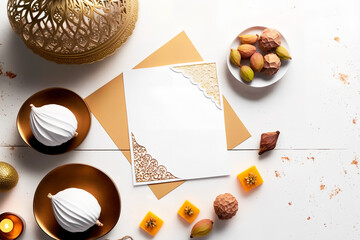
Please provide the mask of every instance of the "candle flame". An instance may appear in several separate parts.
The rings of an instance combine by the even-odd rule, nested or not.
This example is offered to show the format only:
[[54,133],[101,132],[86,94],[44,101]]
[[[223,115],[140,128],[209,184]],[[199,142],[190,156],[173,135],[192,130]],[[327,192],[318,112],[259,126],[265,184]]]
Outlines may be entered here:
[[13,224],[12,220],[8,219],[3,219],[0,223],[0,231],[5,232],[3,233],[8,233],[12,231],[14,227],[14,222]]

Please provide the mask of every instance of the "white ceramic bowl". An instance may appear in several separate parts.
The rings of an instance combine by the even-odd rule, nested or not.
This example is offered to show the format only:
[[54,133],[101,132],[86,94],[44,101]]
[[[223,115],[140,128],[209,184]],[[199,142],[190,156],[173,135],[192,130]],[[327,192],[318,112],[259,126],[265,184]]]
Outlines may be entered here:
[[[255,26],[246,29],[237,35],[230,45],[227,57],[227,65],[229,70],[235,79],[244,84],[248,86],[256,88],[260,88],[272,85],[278,81],[284,76],[287,71],[292,60],[281,60],[281,64],[280,68],[276,74],[272,76],[268,76],[261,72],[259,73],[255,73],[254,78],[251,82],[247,82],[241,79],[240,74],[240,67],[236,66],[230,62],[230,49],[236,49],[241,43],[240,38],[239,40],[238,35],[255,34],[259,35],[263,32],[266,27],[260,26]],[[289,52],[291,56],[291,52],[289,46],[286,40],[283,35],[279,32],[281,36],[281,45],[285,47]],[[246,65],[250,65],[249,59],[242,59],[240,64]],[[264,55],[264,54],[258,47],[256,42],[257,51],[258,51]]]

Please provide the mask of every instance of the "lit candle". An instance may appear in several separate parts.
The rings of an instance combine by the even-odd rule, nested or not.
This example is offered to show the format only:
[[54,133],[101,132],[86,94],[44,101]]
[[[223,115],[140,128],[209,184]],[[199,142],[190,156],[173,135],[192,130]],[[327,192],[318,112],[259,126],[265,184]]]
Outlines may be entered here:
[[14,226],[13,221],[10,221],[12,220],[5,218],[7,219],[3,219],[0,223],[0,231],[5,232],[3,233],[8,233],[12,231]]
[[0,215],[0,239],[3,240],[14,240],[18,238],[22,233],[24,229],[25,225],[23,220],[18,216],[13,213],[12,213],[7,212]]

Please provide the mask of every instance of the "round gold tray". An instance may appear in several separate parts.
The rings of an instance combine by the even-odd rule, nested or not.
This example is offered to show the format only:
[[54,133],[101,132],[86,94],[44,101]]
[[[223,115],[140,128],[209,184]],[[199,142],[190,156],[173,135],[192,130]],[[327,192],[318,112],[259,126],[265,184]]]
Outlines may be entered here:
[[[46,234],[55,239],[66,239],[87,240],[100,238],[112,230],[118,221],[120,216],[121,206],[120,196],[116,187],[112,180],[103,172],[91,166],[80,164],[70,164],[61,166],[53,170],[45,176],[39,184],[34,195],[33,209],[35,218],[39,226]],[[48,193],[55,194],[67,188],[80,188],[92,194],[98,201],[101,207],[101,214],[99,220],[104,224],[102,227],[94,226],[82,233],[71,233],[61,228],[55,218],[52,207],[51,200],[47,197]]]
[[[19,111],[17,119],[17,128],[22,138],[29,146],[42,153],[53,155],[67,152],[72,150],[79,146],[86,137],[90,128],[91,122],[91,115],[87,105],[81,97],[72,91],[62,88],[50,88],[41,91],[28,98],[22,106]],[[38,107],[48,104],[57,104],[68,108],[75,116],[78,122],[78,127],[77,131],[78,135],[62,145],[52,147],[50,146],[46,146],[39,142],[33,135],[30,124],[30,110],[31,112],[30,104],[33,104]]]

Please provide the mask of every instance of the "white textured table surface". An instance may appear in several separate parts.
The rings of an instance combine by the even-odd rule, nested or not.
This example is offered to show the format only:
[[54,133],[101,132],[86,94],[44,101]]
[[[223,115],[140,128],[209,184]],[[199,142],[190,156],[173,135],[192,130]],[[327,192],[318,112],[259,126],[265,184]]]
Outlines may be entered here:
[[[139,19],[133,34],[125,45],[112,56],[92,65],[76,66],[59,65],[45,60],[32,53],[12,30],[7,18],[5,0],[0,2],[0,64],[3,72],[10,71],[18,75],[12,79],[0,74],[0,160],[11,163],[20,173],[20,182],[12,192],[0,194],[0,212],[13,211],[24,217],[28,227],[21,240],[49,239],[37,226],[32,214],[32,198],[37,185],[44,175],[54,168],[67,163],[83,163],[92,165],[106,172],[116,183],[122,197],[122,212],[117,227],[103,239],[114,240],[128,234],[137,239],[151,239],[139,229],[138,224],[148,210],[152,210],[165,220],[165,224],[155,239],[187,239],[192,228],[179,220],[176,212],[185,199],[191,200],[202,210],[198,219],[215,218],[211,204],[219,193],[231,192],[239,200],[239,212],[233,219],[225,222],[216,221],[214,229],[208,239],[360,239],[360,170],[354,162],[359,155],[360,99],[360,43],[360,2],[356,0],[334,1],[296,1],[236,0],[210,1],[188,0],[178,1],[160,0],[156,1],[140,0]],[[29,149],[21,139],[16,129],[16,115],[23,102],[32,94],[42,89],[55,86],[68,88],[86,97],[123,71],[130,69],[184,29],[205,60],[217,61],[223,93],[253,136],[231,152],[232,175],[228,177],[187,182],[161,200],[157,200],[148,187],[132,187],[130,165],[94,117],[88,137],[76,151],[59,156],[46,156]],[[276,28],[287,38],[293,59],[289,71],[281,81],[269,88],[258,90],[246,88],[231,77],[227,70],[225,58],[230,44],[234,37],[245,28],[256,25],[263,25]],[[257,166],[265,181],[262,187],[244,196],[236,180],[236,174],[254,164]],[[276,150],[259,158],[257,152],[261,132],[280,130],[281,134]],[[343,82],[339,74],[346,78],[348,84]]]

